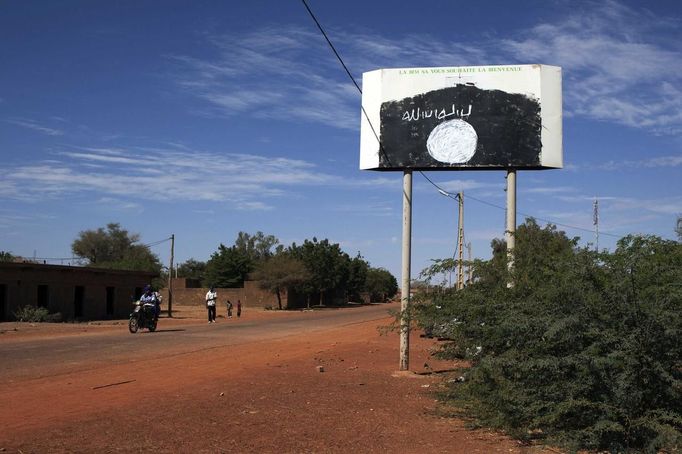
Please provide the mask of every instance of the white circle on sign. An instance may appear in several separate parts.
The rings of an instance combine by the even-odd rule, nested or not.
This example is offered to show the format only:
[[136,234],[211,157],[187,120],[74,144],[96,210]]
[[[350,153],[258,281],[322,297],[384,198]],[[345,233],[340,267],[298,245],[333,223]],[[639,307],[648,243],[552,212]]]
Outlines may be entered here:
[[474,155],[476,150],[478,137],[474,128],[468,123],[460,119],[453,119],[441,123],[432,130],[427,140],[427,149],[429,154],[438,161],[451,164],[464,163],[470,160]]

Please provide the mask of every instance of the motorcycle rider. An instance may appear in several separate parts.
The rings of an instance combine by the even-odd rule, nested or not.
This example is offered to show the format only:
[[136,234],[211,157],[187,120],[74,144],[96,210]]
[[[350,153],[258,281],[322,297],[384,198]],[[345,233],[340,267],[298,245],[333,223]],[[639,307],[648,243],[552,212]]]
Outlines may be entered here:
[[160,302],[157,296],[156,292],[153,292],[151,286],[147,284],[144,288],[144,292],[139,301],[143,304],[154,304],[154,320],[158,321],[159,314],[160,310]]

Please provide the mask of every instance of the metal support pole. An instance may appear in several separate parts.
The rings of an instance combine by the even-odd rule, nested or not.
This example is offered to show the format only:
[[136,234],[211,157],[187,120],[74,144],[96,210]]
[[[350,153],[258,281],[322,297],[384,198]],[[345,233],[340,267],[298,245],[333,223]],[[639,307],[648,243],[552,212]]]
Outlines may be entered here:
[[403,221],[402,244],[402,275],[401,298],[400,346],[400,365],[399,370],[404,371],[409,370],[409,341],[410,321],[409,317],[410,295],[411,255],[411,235],[412,213],[412,172],[405,169],[403,179]]
[[[505,233],[507,246],[508,269],[511,271],[514,263],[515,235],[516,227],[516,170],[512,169],[508,169],[506,179],[507,204],[506,229]],[[508,282],[508,287],[513,286],[512,282]]]
[[172,284],[173,274],[174,246],[174,233],[171,236],[171,247],[169,268],[168,277],[168,316],[172,317],[173,288]]
[[464,237],[464,229],[463,225],[464,219],[464,207],[463,192],[460,191],[457,196],[458,200],[458,260],[457,283],[456,290],[460,290],[464,288],[464,280],[463,259]]

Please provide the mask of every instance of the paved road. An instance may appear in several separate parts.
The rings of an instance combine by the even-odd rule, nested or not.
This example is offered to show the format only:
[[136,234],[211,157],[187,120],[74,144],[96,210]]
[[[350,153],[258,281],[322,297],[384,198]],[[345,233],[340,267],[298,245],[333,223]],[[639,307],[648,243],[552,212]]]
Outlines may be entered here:
[[132,335],[123,324],[120,330],[99,333],[85,333],[80,335],[45,339],[0,342],[0,382],[13,382],[54,376],[98,368],[107,365],[140,362],[159,356],[176,356],[219,347],[276,339],[296,334],[329,329],[367,321],[385,319],[391,306],[383,305],[372,305],[359,307],[290,313],[282,313],[281,317],[259,320],[240,319],[231,321],[221,320],[214,324],[184,324],[175,322],[164,325],[164,318],[160,321],[158,330],[153,334],[144,330]]

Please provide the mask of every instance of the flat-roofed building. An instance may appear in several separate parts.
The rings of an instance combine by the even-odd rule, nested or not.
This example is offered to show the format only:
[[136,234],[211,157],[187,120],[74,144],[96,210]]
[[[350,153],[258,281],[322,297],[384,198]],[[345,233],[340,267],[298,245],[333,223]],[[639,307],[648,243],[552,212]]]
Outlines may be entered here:
[[15,320],[14,313],[23,306],[46,307],[50,313],[61,313],[64,320],[82,320],[127,318],[131,310],[131,301],[141,295],[143,287],[158,275],[152,272],[119,270],[100,268],[24,263],[1,262],[0,267],[0,321]]

